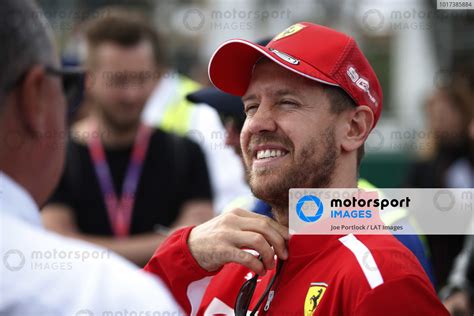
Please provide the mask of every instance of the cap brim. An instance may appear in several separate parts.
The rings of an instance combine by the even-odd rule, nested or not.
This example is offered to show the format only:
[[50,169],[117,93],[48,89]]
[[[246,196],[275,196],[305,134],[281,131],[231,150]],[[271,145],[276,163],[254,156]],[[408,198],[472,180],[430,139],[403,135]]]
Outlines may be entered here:
[[[266,57],[281,66],[291,71],[300,75],[324,84],[339,86],[336,82],[303,60],[299,60],[297,65],[287,62],[277,57],[269,48],[245,40],[235,39],[223,43],[215,52],[211,58],[208,69],[209,77],[214,86],[227,93],[239,96],[244,95],[248,88],[254,66],[261,57]],[[295,59],[299,56],[293,56]]]

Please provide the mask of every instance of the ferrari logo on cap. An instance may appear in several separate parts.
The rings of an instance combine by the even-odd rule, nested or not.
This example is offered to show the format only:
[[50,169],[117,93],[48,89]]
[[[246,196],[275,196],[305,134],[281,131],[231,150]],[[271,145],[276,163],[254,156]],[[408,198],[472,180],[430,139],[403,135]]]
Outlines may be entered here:
[[305,25],[298,23],[289,27],[274,37],[272,41],[275,41],[288,36],[296,33],[303,29],[305,27],[306,27]]
[[304,315],[307,316],[312,316],[317,309],[318,306],[326,290],[328,285],[325,283],[311,283],[311,285],[307,293],[304,306]]

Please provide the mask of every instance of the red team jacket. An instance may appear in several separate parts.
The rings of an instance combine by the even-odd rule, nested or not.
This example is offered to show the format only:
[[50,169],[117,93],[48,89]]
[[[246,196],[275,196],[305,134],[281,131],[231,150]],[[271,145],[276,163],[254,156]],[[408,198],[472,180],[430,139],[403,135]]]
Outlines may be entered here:
[[[258,315],[351,315],[362,316],[449,315],[439,300],[428,279],[414,255],[392,236],[352,235],[345,236],[325,235],[293,235],[288,244],[289,258],[285,261],[268,297],[261,306]],[[187,314],[196,315],[233,315],[236,297],[243,283],[255,274],[243,266],[233,263],[227,264],[217,272],[208,272],[201,268],[192,256],[187,245],[187,240],[192,227],[187,227],[172,234],[156,252],[144,269],[161,277],[168,286]],[[252,309],[257,303],[275,272],[273,269],[259,279],[250,307]]]

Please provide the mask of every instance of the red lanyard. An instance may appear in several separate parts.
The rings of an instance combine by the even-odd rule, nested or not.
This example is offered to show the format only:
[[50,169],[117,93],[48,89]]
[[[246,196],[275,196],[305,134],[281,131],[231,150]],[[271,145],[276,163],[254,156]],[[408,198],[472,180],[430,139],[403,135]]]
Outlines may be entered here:
[[[135,196],[143,165],[146,155],[152,130],[151,128],[141,123],[136,136],[131,157],[122,187],[122,194],[119,200],[113,185],[109,166],[107,162],[105,152],[101,141],[100,136],[92,137],[88,143],[88,147],[91,155],[95,170],[103,196],[112,230],[115,236],[121,238],[129,235],[132,214],[135,201]],[[98,132],[97,124],[94,131]]]

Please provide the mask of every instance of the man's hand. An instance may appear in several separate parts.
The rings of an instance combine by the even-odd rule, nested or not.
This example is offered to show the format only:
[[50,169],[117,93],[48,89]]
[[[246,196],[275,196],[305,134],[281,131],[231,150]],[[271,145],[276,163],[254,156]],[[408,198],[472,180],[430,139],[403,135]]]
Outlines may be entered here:
[[[257,214],[241,209],[234,209],[194,228],[191,232],[188,241],[189,248],[193,256],[201,267],[208,271],[213,271],[217,270],[225,264],[229,262],[235,262],[243,265],[260,275],[264,275],[266,270],[273,269],[275,264],[274,257],[275,253],[281,260],[286,260],[288,256],[288,252],[286,248],[286,242],[289,238],[288,228],[265,216]],[[252,249],[256,251],[261,255],[261,261],[257,257],[241,249],[243,248]]]

